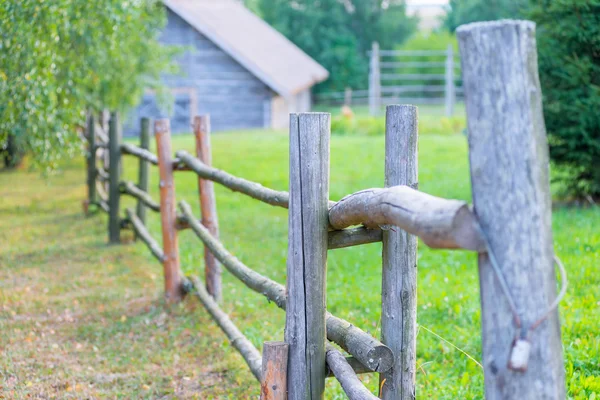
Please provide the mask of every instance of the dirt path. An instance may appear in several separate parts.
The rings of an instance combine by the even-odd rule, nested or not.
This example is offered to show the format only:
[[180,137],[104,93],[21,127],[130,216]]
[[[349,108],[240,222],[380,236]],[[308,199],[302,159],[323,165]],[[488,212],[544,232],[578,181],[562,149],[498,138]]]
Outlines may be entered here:
[[85,195],[83,167],[77,166],[47,182],[36,173],[19,172],[0,173],[0,398],[94,399],[248,398],[248,389],[257,387],[250,374],[240,367],[242,361],[234,352],[222,350],[225,340],[192,298],[168,312],[161,301],[162,282],[160,265],[149,258],[138,245],[106,246],[106,216],[100,215],[84,218],[80,204]]

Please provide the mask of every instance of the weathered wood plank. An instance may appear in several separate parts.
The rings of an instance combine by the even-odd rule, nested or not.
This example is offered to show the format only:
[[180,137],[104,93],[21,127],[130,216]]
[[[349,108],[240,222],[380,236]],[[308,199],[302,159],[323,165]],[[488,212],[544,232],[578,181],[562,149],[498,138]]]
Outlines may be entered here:
[[192,293],[200,300],[213,319],[228,337],[231,343],[243,357],[256,379],[261,381],[261,354],[254,346],[241,332],[233,323],[225,312],[220,309],[218,305],[206,290],[204,285],[197,277],[191,277],[194,288]]
[[290,346],[288,372],[288,395],[291,400],[304,399],[320,399],[323,395],[326,371],[325,352],[326,268],[327,248],[329,172],[329,153],[330,115],[325,113],[290,114],[290,190],[287,274],[287,286],[288,294],[286,318],[285,340]]
[[[468,121],[471,178],[474,206],[481,228],[489,239],[490,245],[525,328],[543,315],[556,297],[556,279],[554,271],[551,220],[551,200],[549,186],[548,146],[542,111],[542,95],[538,75],[535,24],[528,21],[503,21],[469,24],[458,28]],[[486,252],[479,254],[482,313],[482,341],[486,399],[565,399],[565,379],[558,312],[554,311],[528,338],[532,345],[527,372],[515,372],[507,368],[513,340],[519,334],[511,309]]]
[[[286,311],[286,290],[284,286],[262,275],[248,267],[226,250],[222,244],[210,234],[207,230],[194,216],[189,205],[184,201],[180,201],[181,216],[194,232],[212,252],[227,270],[240,280],[249,288],[263,295],[282,309]],[[334,316],[326,312],[327,338],[337,344],[357,359],[372,371],[380,372],[387,371],[393,364],[393,355],[390,349],[367,333],[340,318]]]
[[379,229],[368,229],[364,227],[358,227],[349,229],[329,231],[328,234],[328,249],[336,249],[378,242],[382,242],[382,231]]
[[[417,278],[417,237],[399,229],[383,231],[382,297],[381,334],[382,342],[388,346],[396,356],[392,369],[380,375],[380,396],[385,400],[413,400],[415,396],[416,350]],[[385,187],[403,185],[416,188],[418,184],[418,159],[417,154],[418,132],[418,115],[416,106],[405,105],[387,106],[386,114],[385,169]]]
[[120,150],[121,134],[120,129],[119,116],[117,112],[110,113],[109,130],[109,166],[108,170],[109,174],[108,190],[109,198],[109,216],[108,221],[109,243],[113,244],[120,243],[120,220],[119,215],[120,193],[119,187],[120,177]]
[[154,127],[157,146],[157,150],[160,181],[159,185],[160,189],[160,209],[164,256],[163,264],[165,279],[165,294],[168,302],[177,302],[181,300],[184,294],[182,288],[182,281],[180,269],[177,232],[176,229],[176,214],[175,191],[169,121],[167,118],[155,121]]
[[151,235],[143,223],[131,209],[126,209],[126,214],[131,225],[137,237],[144,242],[153,255],[161,262],[165,261],[164,260],[164,252],[156,241]]
[[366,189],[345,197],[337,203],[330,209],[329,218],[331,226],[335,229],[343,229],[350,226],[362,224],[369,228],[393,225],[397,226],[409,233],[420,237],[424,243],[433,248],[459,248],[478,251],[484,251],[485,247],[478,228],[476,218],[465,201],[448,200],[432,196],[418,191],[407,186],[395,186],[383,189]]
[[[198,183],[202,220],[202,224],[206,227],[213,237],[218,238],[218,220],[213,181],[198,177]],[[212,160],[210,136],[210,115],[195,116],[193,127],[196,145],[196,157],[209,167],[212,165]],[[208,293],[210,293],[218,304],[222,298],[221,267],[214,256],[205,245],[204,251],[205,271],[205,281]]]
[[261,400],[287,400],[287,369],[289,345],[284,342],[265,342],[263,346],[262,371],[261,384]]
[[[138,183],[137,187],[141,192],[148,193],[149,179],[149,164],[147,160],[140,158],[139,160],[138,179]],[[142,118],[140,122],[140,148],[147,150],[149,149],[150,141],[150,118]],[[141,222],[145,225],[146,219],[146,209],[147,203],[140,199],[139,198],[136,207],[136,213]]]
[[375,400],[379,398],[371,393],[362,383],[358,378],[355,372],[344,356],[336,349],[332,346],[328,344],[326,354],[328,368],[331,370],[340,383],[349,400]]

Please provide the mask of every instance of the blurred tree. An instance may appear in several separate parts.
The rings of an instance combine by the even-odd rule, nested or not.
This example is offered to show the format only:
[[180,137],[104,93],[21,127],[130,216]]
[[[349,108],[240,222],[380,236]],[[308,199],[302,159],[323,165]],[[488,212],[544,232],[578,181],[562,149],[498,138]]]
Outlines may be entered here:
[[528,6],[530,0],[450,0],[449,5],[449,10],[445,18],[444,25],[450,32],[454,32],[457,27],[463,24],[480,21],[485,21],[496,20],[504,18],[519,18]]
[[138,101],[144,88],[159,85],[159,73],[170,65],[172,50],[160,46],[156,39],[166,21],[162,4],[157,1],[146,0],[138,1],[107,0],[100,2],[90,2],[86,0],[22,0],[0,2],[0,52],[0,143],[0,147],[8,148],[8,136],[14,136],[9,143],[17,143],[21,149],[32,153],[34,165],[49,169],[55,168],[59,160],[66,155],[72,155],[81,148],[76,129],[85,123],[86,107],[124,110]]
[[379,41],[382,48],[392,48],[406,40],[416,30],[417,19],[406,16],[404,1],[395,0],[254,0],[261,16],[269,23],[326,68],[330,73],[330,79],[316,87],[316,91],[341,91],[348,87],[357,89],[366,88],[368,83],[368,60],[367,53],[373,41]]
[[561,170],[560,178],[568,194],[578,197],[590,196],[600,200],[600,0],[532,0],[532,5],[527,17],[537,23],[538,58],[544,105],[544,115],[549,137],[551,158]]

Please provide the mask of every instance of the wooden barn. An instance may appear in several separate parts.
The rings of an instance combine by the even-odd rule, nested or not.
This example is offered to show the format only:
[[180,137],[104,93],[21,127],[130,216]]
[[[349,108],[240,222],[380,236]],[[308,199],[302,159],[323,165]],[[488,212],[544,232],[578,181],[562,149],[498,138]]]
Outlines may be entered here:
[[278,128],[288,126],[288,113],[310,111],[311,105],[310,87],[328,78],[328,73],[324,68],[276,30],[235,0],[163,0],[169,19],[160,40],[163,44],[185,46],[186,51],[176,59],[180,67],[180,74],[163,76],[164,83],[171,91],[174,104],[169,107],[159,106],[154,93],[147,90],[138,108],[130,113],[125,130],[126,135],[135,135],[138,131],[139,117],[171,117],[171,128],[173,133],[190,132],[190,122],[194,115],[210,113],[213,131],[256,128]]

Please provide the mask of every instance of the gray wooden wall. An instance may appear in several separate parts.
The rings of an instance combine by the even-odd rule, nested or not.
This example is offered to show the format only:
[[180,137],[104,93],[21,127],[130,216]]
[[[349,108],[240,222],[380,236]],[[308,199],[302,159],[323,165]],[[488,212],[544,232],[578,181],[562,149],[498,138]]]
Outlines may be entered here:
[[136,136],[139,130],[139,118],[144,117],[156,118],[163,117],[171,117],[171,130],[175,133],[192,132],[190,118],[197,114],[211,114],[212,131],[236,129],[261,128],[265,126],[265,122],[270,123],[271,101],[273,91],[206,37],[198,32],[172,11],[168,10],[168,22],[160,41],[169,45],[187,46],[187,50],[177,58],[180,69],[180,75],[166,75],[163,79],[167,87],[175,90],[170,107],[162,107],[158,105],[154,94],[146,93],[139,107],[130,112],[124,132],[128,136]]

